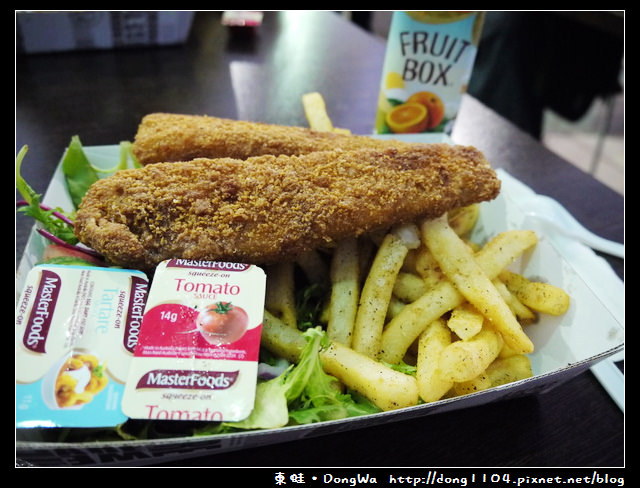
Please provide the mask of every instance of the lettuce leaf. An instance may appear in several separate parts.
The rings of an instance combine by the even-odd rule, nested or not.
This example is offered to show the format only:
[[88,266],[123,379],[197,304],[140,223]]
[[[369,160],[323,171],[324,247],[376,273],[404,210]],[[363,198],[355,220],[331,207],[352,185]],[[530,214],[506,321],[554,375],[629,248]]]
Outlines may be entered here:
[[41,204],[41,199],[42,195],[37,193],[24,179],[21,175],[21,166],[28,149],[26,145],[21,148],[16,158],[16,188],[24,200],[18,203],[18,210],[40,222],[48,232],[69,244],[76,244],[78,240],[75,235],[72,220],[73,216],[64,212],[61,208],[52,209]]
[[[336,378],[323,371],[320,355],[321,349],[329,344],[326,332],[320,327],[306,329],[303,334],[307,342],[301,353],[299,362],[291,366],[279,376],[271,380],[259,382],[257,386],[254,409],[247,419],[239,422],[229,422],[213,427],[216,432],[231,431],[239,429],[266,429],[283,427],[290,424],[304,424],[367,414],[378,412],[378,408],[366,399],[343,392]],[[205,428],[199,435],[213,433],[209,428]]]
[[98,174],[92,166],[84,152],[82,145],[78,136],[73,136],[62,160],[62,169],[66,182],[69,195],[75,208],[77,208],[81,202],[83,197],[90,186],[99,179]]
[[113,167],[107,168],[101,168],[92,164],[86,155],[79,136],[75,135],[71,139],[70,143],[64,155],[62,162],[62,168],[69,195],[75,208],[77,209],[87,191],[92,184],[103,176],[108,176],[118,171],[129,167],[129,159],[132,159],[132,167],[137,168],[140,166],[132,152],[132,144],[128,141],[122,141],[119,145],[120,152],[118,161]]

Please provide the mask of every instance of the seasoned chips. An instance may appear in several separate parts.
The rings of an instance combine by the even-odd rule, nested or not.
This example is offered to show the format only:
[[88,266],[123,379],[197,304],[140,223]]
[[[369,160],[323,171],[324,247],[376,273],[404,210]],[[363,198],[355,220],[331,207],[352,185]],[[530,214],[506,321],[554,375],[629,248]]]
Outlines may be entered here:
[[[354,239],[338,243],[329,256],[331,284],[325,316],[330,346],[320,355],[327,372],[337,377],[341,383],[367,397],[385,411],[471,393],[533,376],[528,354],[534,351],[534,345],[526,333],[526,325],[536,320],[539,314],[561,315],[570,307],[570,296],[557,286],[533,280],[511,270],[510,266],[526,253],[534,252],[538,237],[530,230],[510,230],[497,235],[482,245],[468,240],[478,219],[480,206],[472,205],[432,219],[425,220],[364,239]],[[294,330],[274,319],[270,310],[265,317],[267,345],[290,354],[301,344]],[[314,107],[322,113],[324,108],[315,95],[307,99],[306,108]],[[367,247],[374,247],[372,259],[365,260]],[[279,345],[278,340],[291,340],[291,345]],[[331,125],[324,125],[325,130],[333,130]]]

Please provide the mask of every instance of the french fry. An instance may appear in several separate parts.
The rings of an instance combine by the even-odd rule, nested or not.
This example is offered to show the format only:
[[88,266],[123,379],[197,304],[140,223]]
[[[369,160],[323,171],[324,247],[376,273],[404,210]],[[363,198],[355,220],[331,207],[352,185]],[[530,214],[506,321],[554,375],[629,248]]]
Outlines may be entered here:
[[[395,281],[410,246],[415,246],[410,226],[388,233],[384,238],[378,250],[362,289],[351,342],[353,349],[372,358],[377,356],[380,349],[380,340]],[[417,229],[415,229],[415,236],[417,236]]]
[[303,106],[307,120],[311,129],[319,131],[340,132],[338,133],[350,134],[349,130],[341,128],[335,128],[327,112],[325,101],[321,94],[317,92],[311,92],[303,95],[302,100]]
[[329,280],[329,271],[320,253],[316,249],[302,254],[297,258],[296,263],[301,269],[310,283],[327,283]]
[[483,373],[487,368],[498,356],[503,344],[502,335],[486,326],[477,334],[468,340],[461,340],[453,342],[442,351],[439,360],[439,367],[443,379],[455,382],[463,382],[471,380]]
[[[405,306],[385,327],[381,339],[379,359],[394,365],[401,360],[411,343],[415,341],[428,324],[440,317],[465,301],[464,297],[451,282],[441,276],[438,282],[434,285],[419,299]],[[484,245],[482,249],[475,255],[476,261],[488,277],[492,279],[500,272],[525,252],[537,243],[537,236],[532,231],[507,231],[496,236]]]
[[430,288],[434,286],[444,278],[444,275],[441,270],[439,265],[433,256],[433,255],[426,247],[422,247],[418,250],[415,263],[416,272],[423,278],[426,288]]
[[470,380],[456,383],[454,383],[453,390],[455,396],[459,396],[473,393],[487,389],[492,386],[490,377],[486,373],[486,371],[476,377]]
[[493,387],[509,383],[533,376],[532,366],[528,356],[519,354],[503,358],[498,358],[488,367],[485,373],[488,377],[490,381],[491,387]]
[[477,203],[469,206],[459,208],[448,213],[447,216],[449,224],[454,231],[461,237],[468,236],[474,228],[478,219],[480,212],[480,207]]
[[332,342],[329,347],[321,351],[320,355],[324,370],[329,374],[335,376],[341,383],[365,396],[383,411],[388,411],[416,405],[419,399],[417,383],[415,377],[395,370],[365,355],[337,342]]
[[400,312],[407,304],[394,296],[392,296],[387,310],[386,319],[387,322],[391,320],[400,313]]
[[416,300],[427,291],[427,286],[424,280],[420,277],[412,273],[404,272],[400,272],[397,277],[396,281],[393,288],[393,295],[405,303],[409,303]]
[[532,281],[519,274],[506,270],[500,273],[499,277],[505,284],[508,289],[525,305],[536,311],[556,316],[566,313],[570,305],[570,297],[565,291],[558,287],[547,283]]
[[[416,274],[416,266],[417,258],[419,251],[418,247],[415,249],[410,249],[405,258],[403,265],[401,269],[402,272],[412,273]],[[418,246],[421,247],[423,246]]]
[[519,300],[506,286],[498,277],[492,281],[494,285],[509,307],[517,318],[520,323],[524,325],[534,322],[537,318],[536,314]]
[[291,362],[296,363],[300,356],[301,352],[307,342],[299,329],[291,327],[266,310],[264,310],[263,325],[261,335],[261,346],[264,346],[270,352]]
[[265,306],[272,314],[291,327],[297,328],[297,316],[295,299],[294,280],[294,266],[292,262],[286,262],[267,267],[267,282],[265,300]]
[[484,372],[471,380],[454,384],[453,390],[456,396],[468,394],[494,387],[510,383],[533,376],[530,360],[527,355],[514,355],[507,358],[499,358],[492,362]]
[[368,274],[372,260],[375,255],[377,248],[369,237],[358,238],[359,265],[360,263],[360,280],[362,285]]
[[440,265],[441,269],[468,301],[476,307],[496,328],[504,338],[505,342],[516,351],[523,353],[531,353],[534,348],[533,344],[522,328],[518,321],[485,272],[475,259],[474,255],[469,248],[451,228],[448,223],[445,215],[444,217],[424,221],[421,226],[422,234],[425,244],[430,250]]
[[473,253],[477,253],[481,248],[481,247],[478,243],[468,240],[464,240],[465,243]]
[[303,106],[307,120],[311,129],[321,131],[333,131],[333,125],[327,113],[325,101],[320,93],[314,92],[303,94],[302,99]]
[[339,242],[333,252],[330,270],[331,292],[329,303],[327,333],[330,339],[346,345],[351,345],[354,325],[357,312],[360,293],[360,265],[358,249],[358,243],[356,238],[350,238]]
[[511,230],[500,233],[487,242],[475,255],[476,260],[483,271],[490,279],[497,277],[499,273],[509,266],[514,261],[526,252],[535,247],[538,240],[535,232],[528,230]]
[[465,302],[452,310],[451,314],[447,322],[447,325],[451,331],[455,333],[460,339],[465,340],[469,339],[481,331],[483,326],[484,318],[472,305],[467,302]]
[[506,358],[517,355],[521,355],[520,354],[516,352],[507,345],[508,344],[503,344],[503,346],[498,356],[498,358]]
[[453,387],[453,381],[443,378],[440,368],[440,357],[445,348],[451,344],[451,332],[442,319],[438,319],[429,324],[419,337],[417,358],[416,363],[416,379],[420,398],[425,402],[432,402],[440,399]]
[[391,364],[397,364],[403,357],[409,347],[429,324],[460,304],[464,302],[464,298],[449,281],[444,280],[429,290],[417,300],[404,306],[399,312],[385,327],[381,337],[378,359]]

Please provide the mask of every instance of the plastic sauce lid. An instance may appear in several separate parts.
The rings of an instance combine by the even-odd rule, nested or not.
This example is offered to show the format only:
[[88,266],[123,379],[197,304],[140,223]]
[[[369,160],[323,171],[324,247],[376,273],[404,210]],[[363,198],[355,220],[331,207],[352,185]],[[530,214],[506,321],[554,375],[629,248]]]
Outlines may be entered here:
[[122,269],[63,265],[37,265],[28,273],[25,284],[16,306],[16,426],[20,428],[37,427],[105,427],[118,425],[127,419],[121,408],[124,386],[136,345],[148,291],[148,279],[142,272]]
[[123,403],[123,410],[131,418],[166,420],[239,421],[250,415],[254,405],[267,276],[261,268],[250,264],[172,259],[163,262],[157,267],[149,294],[134,358],[130,368]]

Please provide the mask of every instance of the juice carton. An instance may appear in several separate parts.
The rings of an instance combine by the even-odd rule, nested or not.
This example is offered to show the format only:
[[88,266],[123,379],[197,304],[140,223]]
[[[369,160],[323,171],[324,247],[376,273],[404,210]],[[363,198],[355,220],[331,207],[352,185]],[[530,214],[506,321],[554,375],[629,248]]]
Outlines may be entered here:
[[440,132],[450,134],[458,111],[462,95],[465,91],[472,72],[484,19],[484,13],[473,11],[398,11],[393,13],[383,70],[374,132],[379,134],[400,133]]

